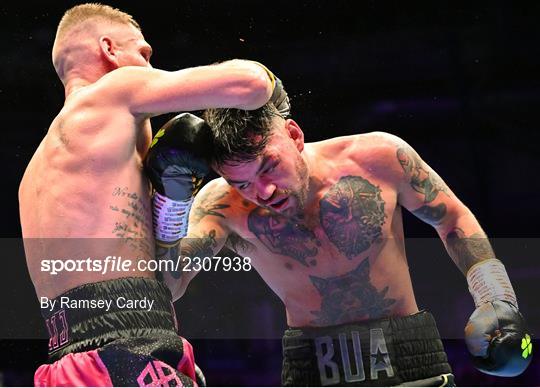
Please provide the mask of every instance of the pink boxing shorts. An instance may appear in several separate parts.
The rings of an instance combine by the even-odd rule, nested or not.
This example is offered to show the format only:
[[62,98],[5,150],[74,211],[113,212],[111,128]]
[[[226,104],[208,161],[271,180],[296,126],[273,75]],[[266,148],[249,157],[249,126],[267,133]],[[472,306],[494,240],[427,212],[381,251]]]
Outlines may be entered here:
[[[140,278],[125,278],[84,285],[71,290],[55,299],[59,302],[52,305],[57,307],[52,311],[42,310],[49,333],[49,363],[39,367],[34,376],[34,384],[39,387],[56,386],[197,386],[198,376],[194,361],[193,348],[189,342],[176,334],[176,324],[169,291],[163,283],[152,279]],[[139,300],[145,297],[154,301],[151,309],[128,309],[115,306],[113,302],[107,310],[95,308],[77,309],[61,308],[60,300],[89,300],[110,299]]]

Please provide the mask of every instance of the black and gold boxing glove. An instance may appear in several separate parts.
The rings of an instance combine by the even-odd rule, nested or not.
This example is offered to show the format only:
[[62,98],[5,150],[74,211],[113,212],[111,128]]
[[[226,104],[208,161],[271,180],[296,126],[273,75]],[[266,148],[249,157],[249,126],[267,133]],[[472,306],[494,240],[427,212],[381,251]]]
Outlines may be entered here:
[[210,171],[208,162],[212,148],[212,138],[210,129],[203,119],[189,113],[184,113],[176,116],[165,124],[158,132],[154,138],[145,160],[145,170],[154,188],[153,207],[154,234],[158,244],[164,246],[173,245],[186,234],[189,212],[195,195],[201,187],[204,178]]
[[290,117],[291,113],[291,107],[289,98],[287,93],[284,88],[281,80],[276,77],[275,82],[273,93],[270,100],[276,108],[282,117],[286,119]]

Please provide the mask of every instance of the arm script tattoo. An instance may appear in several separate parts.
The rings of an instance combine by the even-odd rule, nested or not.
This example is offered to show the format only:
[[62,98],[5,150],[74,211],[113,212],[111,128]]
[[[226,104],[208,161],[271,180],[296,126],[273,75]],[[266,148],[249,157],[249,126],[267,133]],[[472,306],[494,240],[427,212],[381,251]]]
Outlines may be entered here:
[[115,187],[112,193],[114,203],[109,206],[110,210],[116,213],[117,217],[111,232],[115,237],[123,239],[128,246],[142,253],[143,257],[150,258],[152,250],[151,244],[149,240],[152,228],[151,220],[151,213],[149,204],[140,197],[140,195],[132,191],[127,187]]

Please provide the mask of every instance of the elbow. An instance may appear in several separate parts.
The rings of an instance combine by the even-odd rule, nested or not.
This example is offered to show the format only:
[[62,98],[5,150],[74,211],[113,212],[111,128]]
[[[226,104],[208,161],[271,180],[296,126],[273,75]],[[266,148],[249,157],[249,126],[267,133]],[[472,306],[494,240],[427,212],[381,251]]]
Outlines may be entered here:
[[452,231],[459,226],[465,220],[469,220],[474,217],[471,211],[464,205],[460,203],[458,206],[449,206],[447,213],[440,223],[434,226],[441,235],[446,235]]
[[268,102],[272,93],[272,84],[265,70],[261,67],[255,64],[249,63],[249,68],[242,72],[242,76],[241,85],[238,89],[238,109],[251,110],[260,108]]

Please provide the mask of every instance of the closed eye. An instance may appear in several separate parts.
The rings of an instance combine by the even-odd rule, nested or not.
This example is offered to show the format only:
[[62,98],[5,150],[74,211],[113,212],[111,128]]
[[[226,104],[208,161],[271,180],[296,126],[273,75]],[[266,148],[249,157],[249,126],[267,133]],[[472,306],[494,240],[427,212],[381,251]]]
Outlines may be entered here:
[[269,173],[275,170],[275,169],[279,163],[280,162],[275,162],[268,167],[263,170],[262,173],[265,174]]

